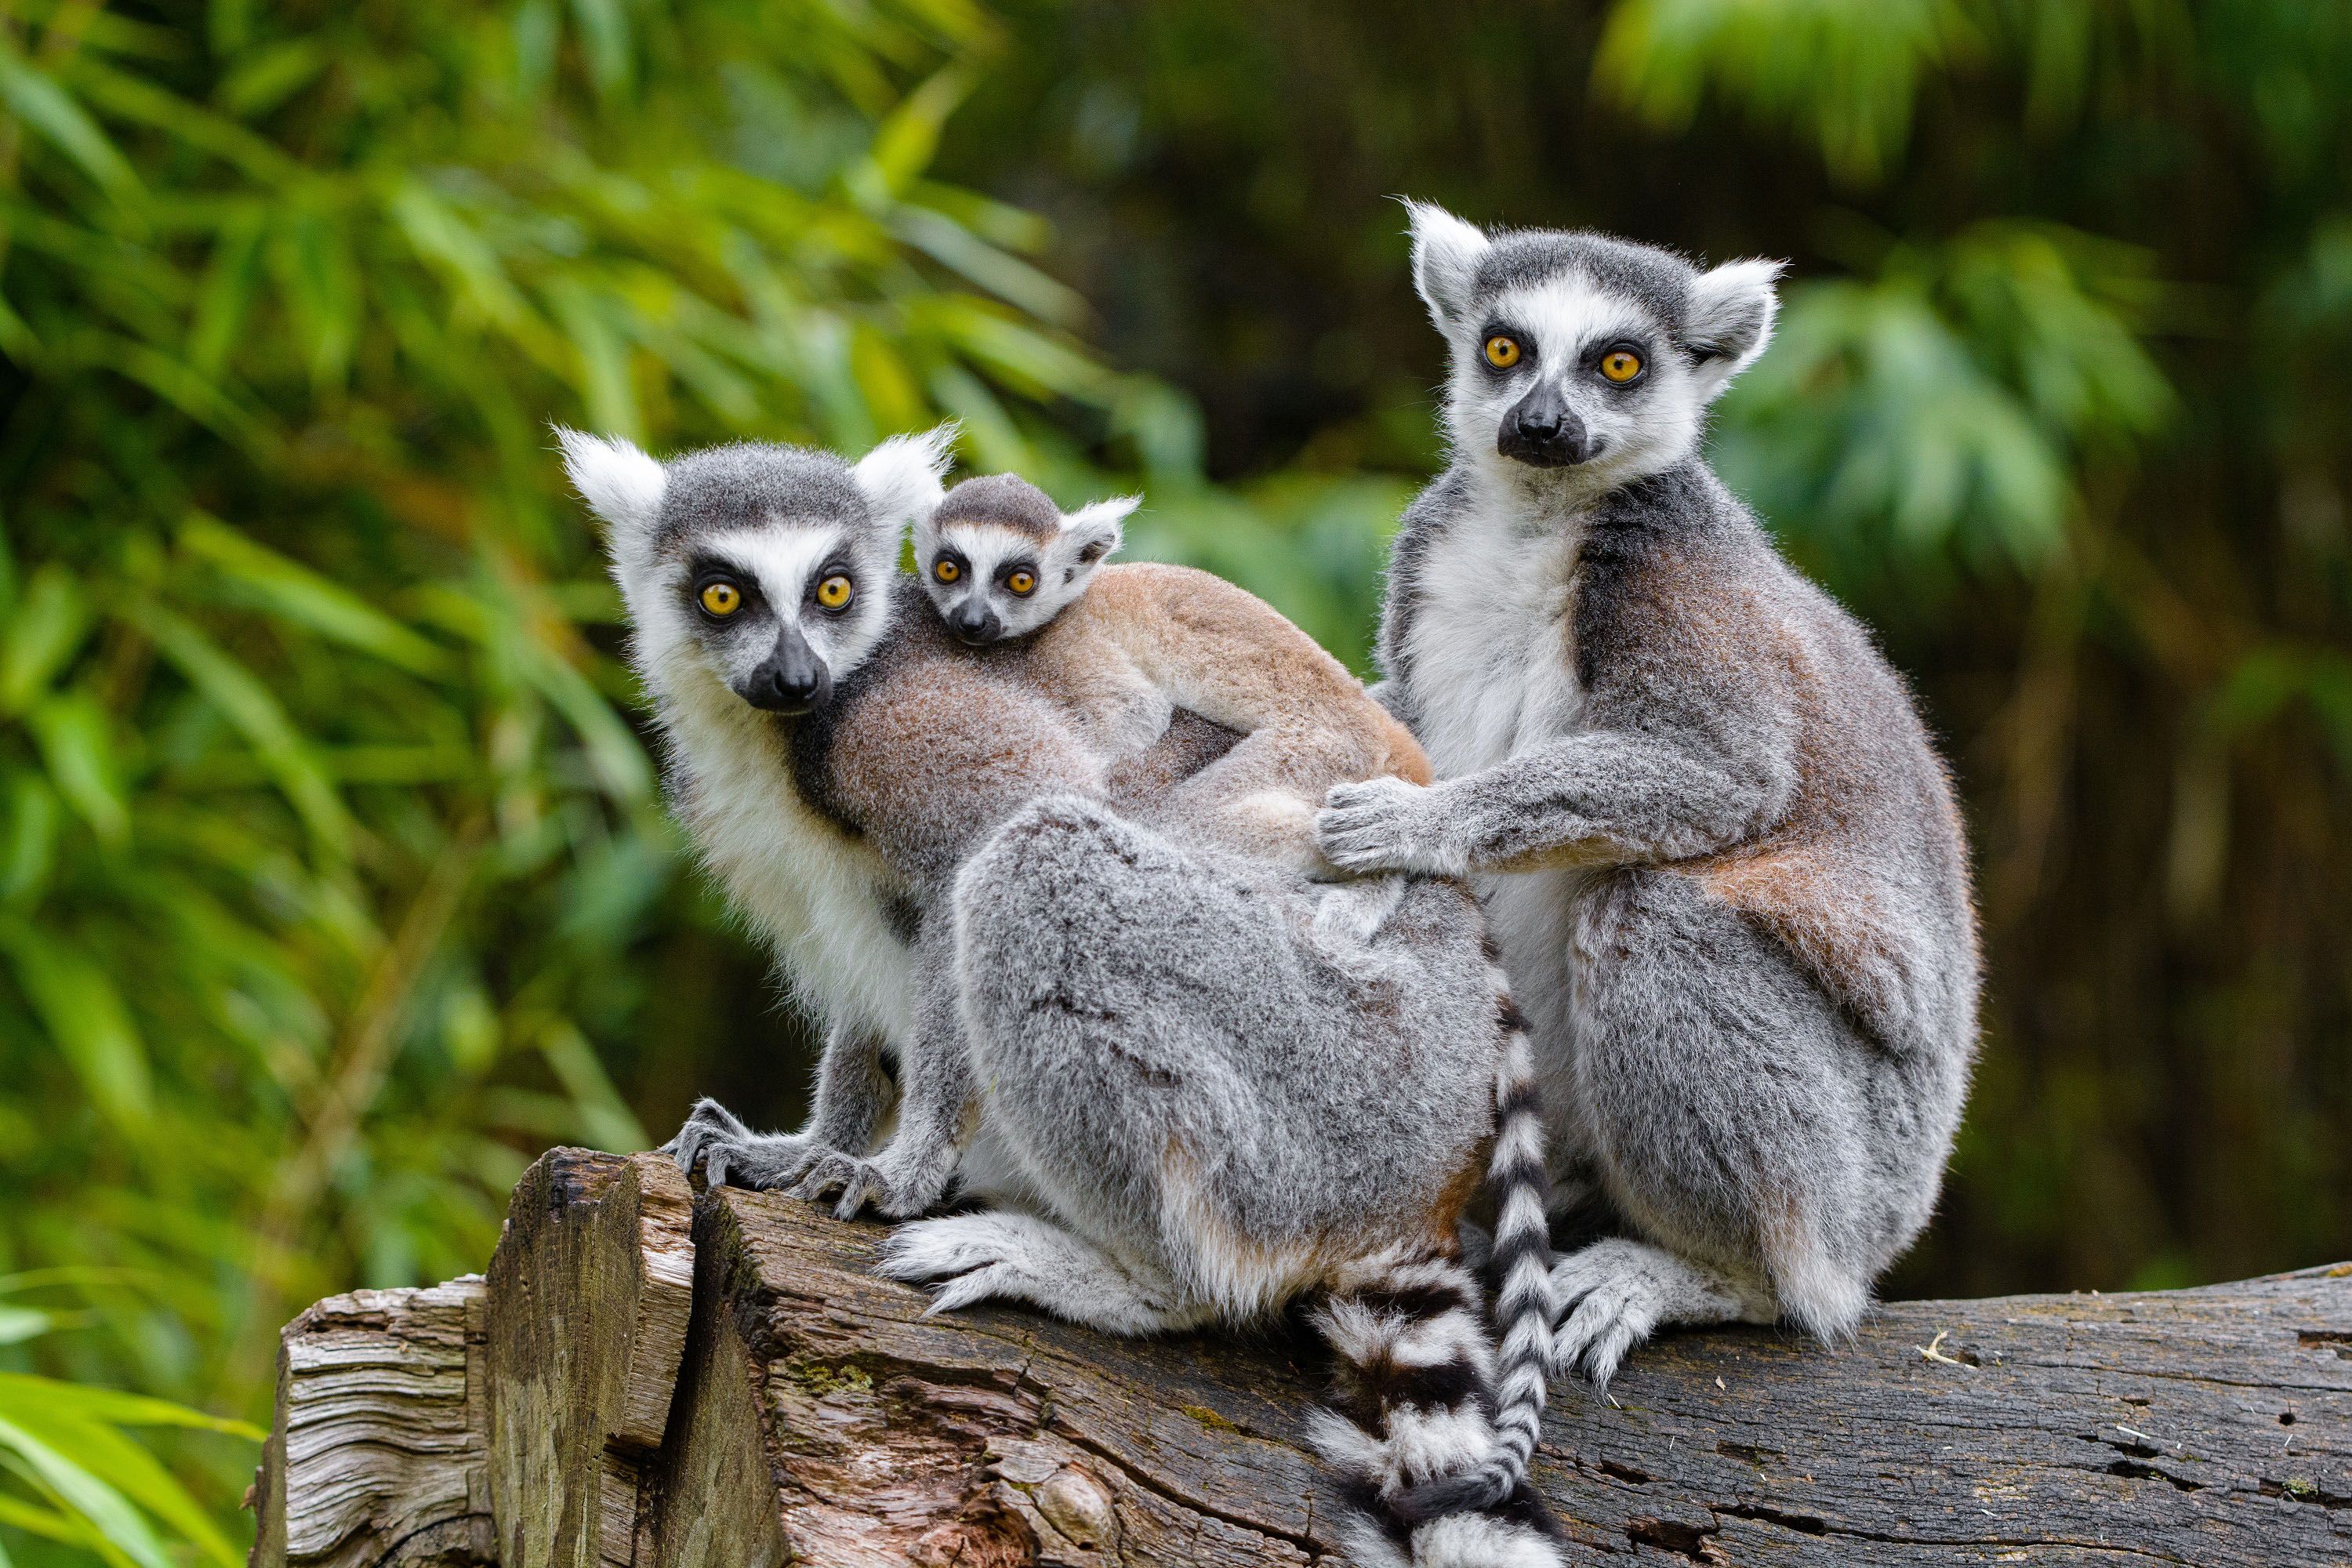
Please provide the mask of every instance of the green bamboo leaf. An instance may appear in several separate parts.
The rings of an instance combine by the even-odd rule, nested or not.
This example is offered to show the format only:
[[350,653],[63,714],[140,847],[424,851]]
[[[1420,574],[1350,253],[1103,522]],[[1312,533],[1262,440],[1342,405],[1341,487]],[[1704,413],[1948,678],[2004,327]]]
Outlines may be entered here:
[[106,843],[119,843],[129,834],[130,812],[116,758],[112,736],[113,720],[89,694],[78,690],[51,694],[34,706],[27,717],[55,788]]
[[629,83],[632,47],[628,16],[620,0],[572,0],[573,15],[581,34],[583,55],[588,66],[591,80],[602,97],[616,97]]
[[62,1505],[88,1521],[115,1556],[145,1568],[173,1568],[150,1524],[121,1492],[9,1417],[23,1415],[22,1411],[0,1410],[0,1447],[16,1455]]
[[24,124],[58,148],[104,190],[121,198],[141,193],[140,179],[101,128],[61,85],[26,61],[0,35],[0,100]]
[[248,1422],[214,1415],[174,1402],[93,1384],[60,1382],[30,1374],[0,1372],[0,1405],[20,1409],[37,1406],[113,1426],[164,1426],[216,1432],[260,1443],[268,1434]]
[[54,561],[37,571],[0,637],[0,714],[19,715],[42,693],[80,647],[91,622],[86,602],[73,574]]
[[44,1310],[0,1304],[0,1346],[20,1343],[48,1332],[59,1323],[58,1315]]
[[260,245],[268,221],[268,206],[258,201],[244,204],[223,221],[199,294],[188,341],[188,355],[194,369],[205,377],[218,379],[237,345],[258,286]]
[[[21,1427],[94,1475],[102,1477],[126,1499],[225,1568],[236,1568],[238,1555],[208,1513],[151,1453],[116,1429],[113,1422],[89,1415],[89,1405],[104,1407],[103,1397],[115,1392],[37,1377],[20,1377],[0,1384],[0,1408]],[[191,1410],[176,1425],[220,1430],[227,1429]],[[150,1405],[176,1410],[163,1402],[116,1394],[130,1407]],[[149,1418],[139,1425],[161,1424]]]
[[9,957],[16,981],[62,1055],[101,1112],[121,1128],[143,1129],[153,1118],[153,1092],[147,1054],[121,994],[106,969],[86,953],[14,915],[0,916],[0,950]]
[[933,74],[903,100],[880,124],[869,157],[884,188],[894,196],[903,192],[933,161],[945,123],[968,95],[974,79],[963,67],[951,65]]
[[26,771],[15,774],[6,791],[9,807],[6,836],[0,843],[0,899],[14,903],[28,902],[49,876],[55,857],[59,815],[57,797],[37,773]]

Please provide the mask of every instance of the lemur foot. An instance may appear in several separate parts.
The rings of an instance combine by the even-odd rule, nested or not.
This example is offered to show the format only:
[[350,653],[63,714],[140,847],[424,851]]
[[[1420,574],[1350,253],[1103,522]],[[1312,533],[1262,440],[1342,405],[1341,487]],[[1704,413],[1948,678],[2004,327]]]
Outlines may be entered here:
[[817,1151],[790,1194],[818,1205],[838,1194],[833,1209],[835,1217],[848,1221],[868,1207],[884,1219],[905,1219],[919,1215],[942,1195],[936,1184],[916,1183],[878,1159],[856,1156],[835,1151]]
[[1604,1389],[1629,1351],[1663,1325],[1770,1320],[1769,1310],[1759,1312],[1736,1284],[1713,1270],[1647,1243],[1613,1237],[1591,1245],[1558,1261],[1553,1271],[1554,1290],[1565,1320],[1555,1332],[1552,1371],[1580,1373],[1596,1387]]
[[699,1169],[709,1186],[733,1184],[762,1191],[793,1183],[824,1150],[803,1134],[756,1134],[718,1102],[706,1098],[698,1102],[677,1135],[662,1147],[689,1176]]
[[1398,778],[1382,777],[1332,786],[1315,819],[1315,831],[1322,855],[1341,870],[1360,875],[1379,871],[1399,871],[1428,875],[1460,876],[1466,871],[1466,858],[1444,844],[1443,825],[1432,808],[1431,790]]
[[1004,1212],[946,1216],[902,1226],[886,1241],[877,1273],[909,1283],[935,1283],[929,1314],[952,1311],[988,1300],[1020,1301],[1111,1333],[1137,1336],[1192,1326],[1206,1319],[1204,1314],[1180,1312],[1083,1240],[1035,1217]]

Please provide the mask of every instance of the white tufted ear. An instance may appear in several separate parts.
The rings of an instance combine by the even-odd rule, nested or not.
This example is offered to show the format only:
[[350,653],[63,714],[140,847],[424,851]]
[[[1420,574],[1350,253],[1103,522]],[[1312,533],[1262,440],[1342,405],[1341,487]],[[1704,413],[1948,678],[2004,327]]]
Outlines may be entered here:
[[890,437],[871,450],[854,466],[854,479],[878,522],[894,526],[929,514],[945,493],[941,477],[951,463],[951,447],[958,432],[958,425],[951,420],[924,433]]
[[1061,544],[1066,552],[1073,553],[1080,564],[1093,564],[1116,551],[1123,540],[1123,520],[1139,507],[1140,496],[1127,496],[1093,502],[1063,518]]
[[1483,231],[1434,205],[1407,199],[1412,249],[1413,283],[1441,332],[1450,332],[1460,328],[1475,290],[1476,268],[1492,245]]
[[1777,311],[1776,284],[1787,265],[1778,260],[1748,259],[1726,263],[1702,275],[1696,282],[1684,341],[1698,361],[1695,374],[1701,394],[1708,402],[1719,395],[1736,376],[1759,357],[1769,342]]
[[569,479],[593,513],[608,525],[616,555],[641,544],[657,517],[666,489],[667,472],[659,462],[626,440],[616,437],[601,437],[558,426],[552,429],[561,446]]

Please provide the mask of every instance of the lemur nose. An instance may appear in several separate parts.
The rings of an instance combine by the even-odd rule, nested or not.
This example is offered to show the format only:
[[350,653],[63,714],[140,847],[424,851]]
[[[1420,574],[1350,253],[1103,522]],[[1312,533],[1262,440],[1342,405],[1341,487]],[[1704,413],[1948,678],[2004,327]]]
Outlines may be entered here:
[[824,702],[830,692],[830,672],[820,657],[802,639],[789,632],[780,639],[778,649],[746,678],[738,691],[744,700],[760,709],[789,714],[803,713]]
[[1548,385],[1538,385],[1519,401],[1502,420],[1496,441],[1497,451],[1503,456],[1537,467],[1563,467],[1583,462],[1596,450],[1580,418],[1570,409],[1557,390]]
[[968,602],[955,610],[950,618],[950,627],[961,640],[974,643],[993,640],[1001,632],[1002,623],[994,613],[986,606]]

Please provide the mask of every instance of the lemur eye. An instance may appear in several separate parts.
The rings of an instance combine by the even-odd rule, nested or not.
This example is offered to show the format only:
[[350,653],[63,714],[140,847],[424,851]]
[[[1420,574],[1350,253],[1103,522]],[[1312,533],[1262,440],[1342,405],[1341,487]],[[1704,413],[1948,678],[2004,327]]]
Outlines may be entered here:
[[1490,364],[1498,369],[1507,369],[1518,363],[1522,356],[1521,346],[1517,340],[1506,334],[1498,334],[1488,337],[1484,346],[1485,357]]
[[1027,569],[1016,569],[1006,577],[1006,587],[1017,596],[1027,596],[1035,589],[1037,582],[1035,574]]
[[824,578],[817,586],[815,595],[818,604],[826,610],[840,611],[850,603],[855,592],[854,584],[846,575],[837,574]]
[[703,611],[715,617],[723,618],[736,613],[742,602],[742,595],[736,584],[722,580],[709,583],[700,590],[699,602]]
[[1599,368],[1602,376],[1610,382],[1621,384],[1630,381],[1639,374],[1643,367],[1641,359],[1629,350],[1617,349],[1606,353],[1601,361]]
[[936,580],[942,584],[952,584],[958,581],[961,574],[960,566],[951,559],[940,558],[933,566],[933,574]]

